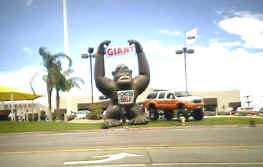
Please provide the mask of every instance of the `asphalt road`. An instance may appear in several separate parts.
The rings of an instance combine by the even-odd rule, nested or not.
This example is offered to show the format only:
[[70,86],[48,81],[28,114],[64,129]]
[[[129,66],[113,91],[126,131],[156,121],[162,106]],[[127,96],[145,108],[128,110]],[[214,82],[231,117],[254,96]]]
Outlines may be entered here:
[[10,134],[0,134],[0,167],[31,167],[63,167],[78,166],[109,167],[166,166],[199,167],[208,167],[212,166],[219,167],[225,166],[230,167],[263,167],[263,127],[237,127],[230,126],[226,127],[196,127],[174,128],[131,129],[115,129],[91,131],[55,132],[22,133]]

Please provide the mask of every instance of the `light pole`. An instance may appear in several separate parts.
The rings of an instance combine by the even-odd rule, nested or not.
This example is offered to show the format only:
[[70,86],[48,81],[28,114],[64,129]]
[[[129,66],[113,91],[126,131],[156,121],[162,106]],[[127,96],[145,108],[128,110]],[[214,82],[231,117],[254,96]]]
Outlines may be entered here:
[[86,58],[90,58],[90,65],[91,79],[91,96],[92,98],[91,101],[93,105],[93,79],[92,75],[93,77],[92,66],[92,58],[95,58],[95,54],[93,54],[94,48],[90,47],[88,49],[88,53],[81,54],[81,58],[86,59]]
[[194,50],[192,49],[188,49],[187,47],[183,47],[183,49],[181,50],[176,50],[176,54],[180,54],[184,53],[184,59],[185,73],[185,80],[186,92],[188,92],[187,75],[187,71],[186,64],[187,66],[186,59],[186,53],[190,54],[194,53]]

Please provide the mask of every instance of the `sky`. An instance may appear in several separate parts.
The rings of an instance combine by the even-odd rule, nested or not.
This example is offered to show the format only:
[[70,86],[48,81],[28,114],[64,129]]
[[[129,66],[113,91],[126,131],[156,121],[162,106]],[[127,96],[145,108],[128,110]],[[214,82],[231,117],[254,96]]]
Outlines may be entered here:
[[[166,89],[185,90],[184,56],[175,54],[176,50],[186,47],[194,49],[196,53],[187,55],[187,78],[189,91],[197,91],[240,90],[242,102],[245,95],[250,95],[254,106],[258,107],[263,106],[263,77],[260,76],[263,59],[263,0],[188,0],[182,1],[166,0],[67,0],[67,14],[69,45],[70,56],[73,62],[73,75],[82,78],[86,83],[79,89],[73,89],[69,95],[91,96],[90,79],[90,72],[89,59],[81,59],[81,54],[87,51],[88,47],[94,47],[96,52],[97,45],[104,40],[112,40],[111,47],[118,46],[128,46],[127,40],[135,39],[141,43],[145,52],[150,67],[151,77],[149,87],[157,89]],[[46,96],[46,88],[42,77],[45,73],[41,57],[38,52],[39,47],[46,47],[49,52],[53,54],[64,52],[63,5],[61,0],[0,0],[0,58],[0,85],[31,91],[30,81],[37,93]],[[126,64],[132,69],[134,77],[139,73],[136,54],[105,58],[106,73],[107,77],[112,78],[111,73],[118,64]],[[184,45],[185,33],[193,28],[198,28],[196,43],[189,45]],[[100,95],[94,84],[95,95]]]

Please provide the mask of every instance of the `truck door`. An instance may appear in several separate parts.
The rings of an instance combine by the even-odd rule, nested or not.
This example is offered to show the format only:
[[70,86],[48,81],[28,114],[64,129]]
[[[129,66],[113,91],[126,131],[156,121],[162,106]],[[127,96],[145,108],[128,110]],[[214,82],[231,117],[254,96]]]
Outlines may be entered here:
[[176,98],[174,94],[172,93],[167,93],[166,100],[167,98],[167,102],[168,100],[170,104],[169,105],[169,109],[175,109],[177,106],[176,102]]

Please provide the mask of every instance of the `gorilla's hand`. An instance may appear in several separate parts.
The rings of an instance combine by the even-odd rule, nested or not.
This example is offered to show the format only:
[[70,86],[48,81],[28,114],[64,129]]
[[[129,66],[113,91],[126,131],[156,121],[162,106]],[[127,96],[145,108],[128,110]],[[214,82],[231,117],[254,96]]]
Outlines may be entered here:
[[104,45],[109,46],[109,44],[112,42],[109,40],[105,40],[103,41],[99,44],[99,46],[97,52],[102,53],[103,53],[104,55],[105,51]]
[[129,45],[130,45],[134,44],[136,49],[136,52],[139,53],[143,51],[141,44],[137,41],[135,40],[128,40]]
[[139,42],[135,40],[131,39],[132,40],[128,40],[129,45],[135,44],[139,44]]
[[111,42],[110,40],[105,40],[101,42],[100,45],[104,45],[108,46]]

